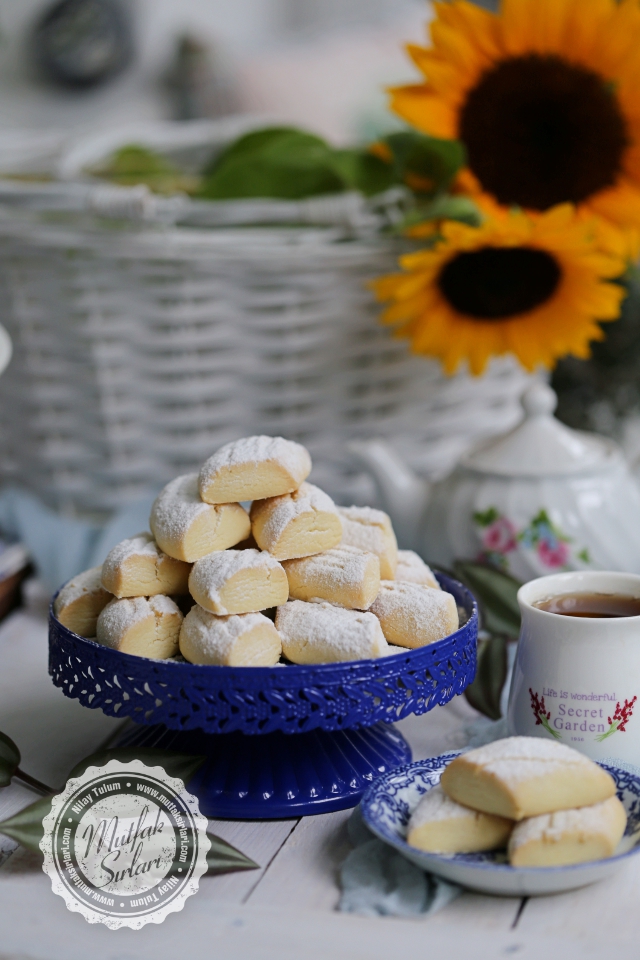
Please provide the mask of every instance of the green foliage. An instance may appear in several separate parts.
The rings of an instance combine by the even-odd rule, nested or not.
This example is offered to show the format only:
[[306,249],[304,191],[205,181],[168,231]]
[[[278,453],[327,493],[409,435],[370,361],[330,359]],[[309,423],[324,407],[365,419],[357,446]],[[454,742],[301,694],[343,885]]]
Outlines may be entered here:
[[208,835],[211,842],[211,846],[207,857],[208,869],[207,874],[211,875],[255,869],[259,869],[259,865],[247,857],[220,837],[209,833]]
[[[38,800],[15,815],[0,823],[0,832],[14,840],[33,852],[40,854],[40,844],[43,834],[43,820],[50,813],[52,804],[51,797],[45,797]],[[208,874],[215,875],[246,870],[259,869],[259,865],[218,836],[208,833],[211,844],[207,857]]]
[[20,763],[21,756],[16,744],[6,735],[0,732],[0,788],[9,785]]
[[477,664],[477,672],[474,681],[465,689],[465,695],[469,703],[478,711],[493,720],[498,720],[501,716],[500,701],[507,674],[507,638],[502,634],[495,634],[478,641]]
[[[277,127],[252,132],[240,138],[220,154],[206,171],[199,196],[209,199],[226,199],[246,197],[268,197],[293,199],[354,189],[368,196],[380,193],[394,185],[405,185],[432,199],[445,191],[464,162],[463,148],[459,143],[432,138],[411,132],[392,134],[380,142],[378,152],[365,148],[335,149],[315,135],[291,127]],[[473,216],[476,207],[461,196],[440,199],[441,212],[434,212],[434,217],[448,216],[449,209],[459,218]]]
[[161,155],[149,149],[132,144],[123,147],[113,154],[105,164],[92,168],[90,172],[119,185],[124,186],[146,185],[153,191],[160,194],[168,194],[180,191],[191,192],[198,186],[198,178],[188,176],[182,173]]
[[[112,758],[124,763],[137,759],[149,766],[160,766],[171,776],[187,781],[204,762],[205,757],[191,756],[154,749],[118,748],[111,750],[102,750],[87,757],[73,768],[67,778],[78,777],[90,766],[105,766]],[[39,799],[18,813],[0,823],[0,832],[33,852],[40,853],[40,844],[43,834],[43,820],[51,811],[52,796],[46,796]],[[208,873],[213,875],[260,868],[257,864],[217,835],[208,834],[211,844],[207,857]],[[12,772],[6,781],[0,779],[0,785],[7,785],[19,764],[20,756],[18,749],[8,737],[0,733],[0,777],[11,767]]]
[[40,849],[39,844],[43,834],[43,821],[51,809],[51,797],[42,797],[18,813],[0,823],[0,832],[11,838],[30,850],[39,853]]
[[[404,182],[417,192],[435,195],[448,190],[453,179],[465,163],[465,153],[463,145],[459,141],[438,139],[411,131],[390,134],[382,141],[388,148],[392,156],[396,183]],[[418,186],[422,180],[422,187]]]
[[144,184],[156,193],[189,192],[203,199],[217,200],[266,197],[292,200],[353,190],[368,196],[379,194],[397,184],[411,189],[423,207],[414,220],[451,218],[477,223],[477,207],[467,198],[446,195],[451,182],[465,161],[464,149],[459,142],[434,138],[410,131],[391,134],[371,148],[335,149],[320,137],[294,127],[270,127],[243,135],[221,152],[197,178],[183,174],[161,154],[135,144],[124,146],[106,161],[89,172],[121,185]]
[[490,633],[504,634],[511,639],[517,639],[520,628],[520,613],[517,601],[517,592],[521,584],[516,580],[508,575],[483,564],[458,560],[454,565],[455,574],[472,592],[479,603],[482,625]]
[[348,189],[361,191],[365,196],[372,196],[383,192],[394,185],[394,171],[391,165],[369,151],[364,149],[345,149],[333,151],[331,163],[334,169],[342,178]]
[[334,168],[331,148],[320,137],[292,128],[273,128],[246,134],[220,154],[205,175],[199,194],[202,198],[219,200],[232,198],[267,197],[294,199],[344,191],[347,185],[340,173]]
[[520,613],[517,601],[517,592],[521,584],[510,576],[491,567],[474,562],[456,561],[454,565],[454,575],[469,588],[478,602],[481,624],[486,636],[478,639],[477,672],[474,681],[465,691],[466,698],[473,707],[491,719],[496,720],[501,718],[500,701],[507,675],[507,647],[509,640],[517,639],[520,628]]

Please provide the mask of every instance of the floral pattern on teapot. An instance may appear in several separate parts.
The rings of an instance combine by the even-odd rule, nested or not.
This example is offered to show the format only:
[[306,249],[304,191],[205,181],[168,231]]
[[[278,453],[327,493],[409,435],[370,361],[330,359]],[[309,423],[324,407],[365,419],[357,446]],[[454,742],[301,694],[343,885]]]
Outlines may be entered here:
[[488,563],[503,571],[509,571],[509,555],[517,551],[520,545],[526,550],[535,552],[537,559],[544,569],[551,571],[561,571],[570,568],[575,561],[588,565],[591,561],[588,550],[584,548],[576,550],[572,546],[572,538],[563,533],[551,520],[546,510],[542,507],[523,529],[518,530],[516,525],[493,505],[485,510],[474,512],[473,518],[481,543],[481,549],[477,559]]

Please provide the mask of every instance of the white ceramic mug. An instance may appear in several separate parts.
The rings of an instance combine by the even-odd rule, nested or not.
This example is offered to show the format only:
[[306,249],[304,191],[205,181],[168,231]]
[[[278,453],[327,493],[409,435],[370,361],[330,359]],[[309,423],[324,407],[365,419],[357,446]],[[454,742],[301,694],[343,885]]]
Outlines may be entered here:
[[518,594],[522,623],[508,706],[508,725],[511,734],[553,738],[593,758],[616,757],[634,764],[640,764],[640,617],[598,618],[581,618],[552,613],[533,606],[535,602],[568,593],[591,593],[622,594],[640,598],[640,575],[611,572],[588,571],[564,573],[538,578],[521,587]]

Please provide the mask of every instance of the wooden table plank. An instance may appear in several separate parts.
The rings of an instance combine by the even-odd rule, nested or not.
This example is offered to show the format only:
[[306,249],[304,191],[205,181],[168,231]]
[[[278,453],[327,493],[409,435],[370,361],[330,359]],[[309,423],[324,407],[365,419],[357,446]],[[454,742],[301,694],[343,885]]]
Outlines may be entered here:
[[[112,953],[113,933],[87,925],[53,896],[37,856],[19,849],[0,870],[0,929],[12,928],[11,939],[1,938],[0,960],[18,952],[37,958],[75,960],[69,949],[69,938],[79,937],[77,956],[85,960],[87,948],[102,944],[96,957],[121,957],[120,947],[135,956],[174,957],[176,949],[184,950],[184,936],[208,952],[212,934],[216,935],[216,956],[266,958],[300,957],[302,951],[311,960],[333,954],[354,960],[388,955],[392,943],[401,942],[403,949],[416,949],[425,942],[420,921],[372,920],[332,913],[338,899],[337,871],[349,848],[345,826],[350,810],[297,820],[258,822],[212,821],[212,829],[261,864],[261,871],[203,879],[200,894],[188,903],[183,913],[163,924],[161,932],[149,927],[139,932],[119,931],[116,954]],[[0,627],[0,655],[9,669],[0,673],[0,726],[18,741],[25,756],[24,769],[57,785],[71,766],[103,741],[119,723],[68,700],[52,685],[46,670],[46,624],[21,612]],[[427,921],[436,941],[448,942],[453,928],[460,943],[468,941],[475,950],[479,938],[469,931],[486,931],[500,936],[506,945],[518,902],[466,895]],[[411,717],[399,724],[417,759],[463,745],[462,727],[476,716],[463,698],[422,717]],[[17,809],[33,799],[29,791],[14,785],[0,795],[5,808]],[[473,957],[473,950],[468,949],[459,956]],[[173,942],[179,930],[180,948]]]
[[561,935],[551,938],[535,933],[523,938],[520,931],[488,929],[470,924],[438,924],[439,915],[413,920],[367,917],[289,908],[284,902],[278,907],[235,906],[206,895],[206,887],[187,902],[183,911],[158,926],[151,924],[139,931],[126,930],[111,931],[101,925],[89,926],[79,915],[68,912],[61,898],[51,894],[48,878],[41,873],[36,878],[0,877],[1,960],[129,960],[173,960],[188,953],[218,960],[365,960],[413,957],[423,960],[441,957],[447,960],[504,960],[513,956],[521,960],[611,960],[611,950],[592,943],[579,943]]
[[107,717],[99,710],[86,709],[76,700],[70,700],[53,684],[48,672],[47,622],[18,610],[0,626],[0,655],[2,666],[0,673],[0,730],[14,739],[22,754],[22,765],[26,772],[54,788],[61,786],[67,774],[77,762],[92,752],[122,721]]
[[552,896],[531,898],[527,902],[518,926],[518,931],[525,937],[534,932],[550,936],[570,936],[576,943],[608,945],[612,958],[616,948],[633,948],[629,956],[638,956],[640,939],[640,914],[638,907],[640,884],[640,858],[634,857],[612,877],[582,889]]
[[287,841],[300,819],[287,819],[289,820],[252,821],[209,820],[210,831],[224,839],[259,864],[261,870],[255,870],[206,878],[207,892],[218,899],[241,904],[246,901],[257,886],[279,851]]
[[303,818],[293,831],[270,867],[247,901],[252,905],[279,908],[334,910],[339,899],[338,870],[351,848],[346,829],[346,823],[352,810],[345,810],[318,816]]

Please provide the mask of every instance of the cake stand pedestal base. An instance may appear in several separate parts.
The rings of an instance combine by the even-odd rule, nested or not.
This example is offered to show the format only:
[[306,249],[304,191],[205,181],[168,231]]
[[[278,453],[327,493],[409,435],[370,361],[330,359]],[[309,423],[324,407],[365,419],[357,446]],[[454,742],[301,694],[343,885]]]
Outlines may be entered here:
[[255,736],[236,733],[211,735],[199,730],[173,731],[162,725],[154,726],[134,725],[128,727],[112,746],[144,746],[207,757],[205,761],[188,783],[188,789],[198,797],[201,813],[209,818],[260,819],[288,818],[328,812],[356,806],[366,788],[376,776],[411,761],[411,750],[402,735],[392,726],[381,722],[373,726],[330,732],[319,730],[289,735],[278,732]]

